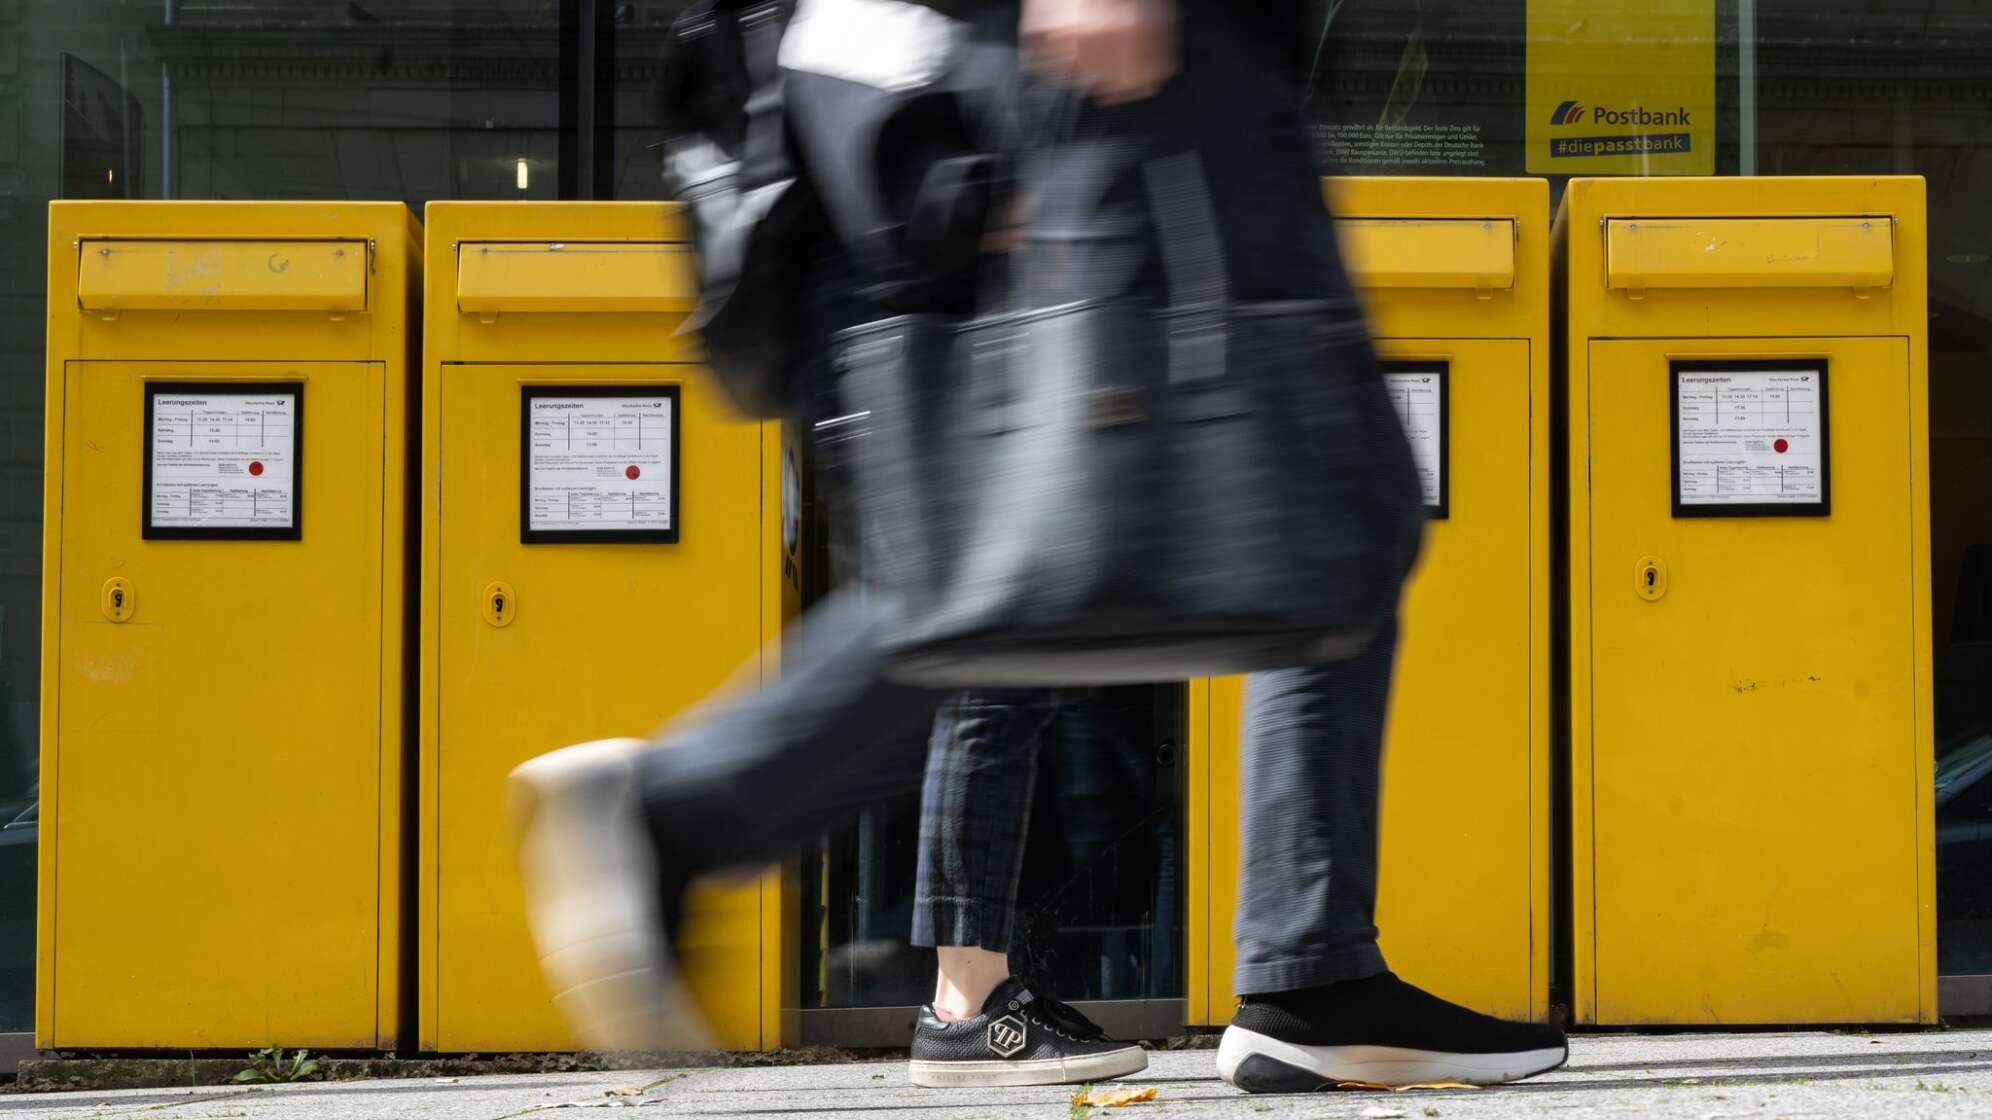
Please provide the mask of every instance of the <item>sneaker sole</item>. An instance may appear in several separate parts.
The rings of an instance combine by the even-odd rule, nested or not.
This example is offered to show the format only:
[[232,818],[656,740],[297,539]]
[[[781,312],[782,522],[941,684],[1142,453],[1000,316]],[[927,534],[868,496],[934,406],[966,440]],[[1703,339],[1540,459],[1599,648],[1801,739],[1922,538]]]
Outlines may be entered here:
[[646,745],[641,739],[600,740],[556,751],[515,768],[508,782],[508,813],[516,845],[531,934],[556,1007],[578,1040],[587,1048],[616,1051],[678,1051],[710,1049],[711,1032],[676,967],[657,915],[655,854],[640,821],[634,782],[634,759]]
[[1343,1081],[1395,1086],[1452,1081],[1475,1085],[1501,1085],[1558,1068],[1567,1061],[1568,1046],[1537,1050],[1486,1054],[1455,1053],[1373,1045],[1305,1046],[1286,1042],[1234,1026],[1226,1029],[1218,1053],[1218,1071],[1223,1081],[1249,1093],[1303,1093],[1331,1089]]
[[909,1077],[912,1084],[925,1087],[990,1087],[1077,1084],[1123,1077],[1144,1071],[1149,1066],[1145,1051],[1136,1045],[1122,1049],[1075,1057],[1025,1060],[926,1061],[914,1060],[909,1063]]

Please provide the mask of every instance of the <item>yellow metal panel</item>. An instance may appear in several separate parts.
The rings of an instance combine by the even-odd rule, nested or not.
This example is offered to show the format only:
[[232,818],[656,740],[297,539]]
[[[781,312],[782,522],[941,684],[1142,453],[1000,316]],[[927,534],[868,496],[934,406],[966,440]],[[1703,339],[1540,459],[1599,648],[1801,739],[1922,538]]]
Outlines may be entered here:
[[1209,957],[1211,942],[1210,893],[1213,870],[1210,855],[1215,814],[1212,798],[1210,710],[1212,681],[1207,678],[1189,681],[1185,688],[1186,781],[1184,850],[1193,854],[1184,866],[1185,906],[1183,925],[1185,940],[1185,1024],[1202,1025],[1213,1023],[1211,1003],[1213,989]]
[[[1555,224],[1558,265],[1569,291],[1570,725],[1574,1010],[1579,1023],[1936,1020],[1928,558],[1927,365],[1923,182],[1917,177],[1811,177],[1782,179],[1572,180]],[[1667,480],[1651,474],[1669,467],[1666,357],[1829,357],[1834,504],[1831,518],[1679,523],[1668,517]],[[1894,282],[1888,288],[1759,288],[1607,290],[1604,224],[1608,218],[1889,216],[1893,223]],[[1652,672],[1663,697],[1696,691],[1664,712],[1675,733],[1664,750],[1702,758],[1704,741],[1731,749],[1709,772],[1759,785],[1737,790],[1654,754],[1651,732],[1631,726],[1628,711],[1648,707],[1644,668],[1673,666],[1697,650],[1677,681]],[[1639,946],[1660,947],[1629,920],[1665,917],[1655,930],[1702,932],[1684,921],[1716,906],[1728,910],[1694,960],[1665,947],[1650,981]],[[1670,622],[1651,654],[1626,651],[1629,624],[1647,631],[1691,609],[1716,621],[1693,644]],[[1674,867],[1693,889],[1665,913],[1626,890]],[[1634,593],[1634,561],[1649,554],[1668,563],[1671,590],[1652,603]],[[1883,882],[1850,882],[1833,863],[1847,842],[1834,834],[1861,835],[1865,853],[1847,857]],[[1747,543],[1787,559],[1793,578],[1769,577]],[[1632,838],[1625,825],[1670,815],[1671,833]],[[1680,787],[1627,789],[1641,771]],[[1632,532],[1660,541],[1635,556],[1605,554],[1630,551]],[[1626,870],[1635,842],[1658,867]],[[1736,571],[1712,588],[1708,570],[1725,563]],[[1842,764],[1869,780],[1863,793],[1843,777]],[[1831,556],[1795,549],[1831,541]],[[1834,884],[1851,892],[1827,906]],[[1741,928],[1754,906],[1758,927]],[[1702,848],[1719,848],[1730,869]]]
[[[781,636],[801,609],[801,567],[806,548],[803,512],[802,437],[799,423],[786,422],[763,424],[761,479],[761,556],[779,554],[780,563],[763,564],[759,619],[761,628],[761,685],[768,685],[779,670]],[[799,853],[763,875],[760,882],[761,924],[758,951],[760,963],[760,1049],[800,1046],[802,867]]]
[[[42,786],[36,1029],[38,1046],[251,1047],[271,1044],[394,1048],[400,1042],[403,866],[402,803],[410,562],[408,397],[414,336],[408,319],[421,270],[421,232],[405,206],[393,203],[116,202],[52,202],[49,212],[41,702]],[[296,542],[140,541],[141,383],[150,379],[305,381],[303,540]],[[212,319],[184,315],[194,304],[84,311],[83,244],[226,245],[234,279],[252,262],[270,274],[270,256],[243,259],[243,245],[306,245],[306,275],[341,248],[365,259],[361,303],[320,314],[281,313],[265,292]],[[100,611],[99,588],[113,571],[131,585],[137,606],[128,622],[109,624]],[[220,296],[233,302],[244,290],[230,279]],[[299,290],[325,292],[322,273]],[[133,941],[133,913],[147,934]]]
[[[574,1045],[550,1002],[530,944],[512,854],[501,817],[504,777],[519,762],[564,744],[650,730],[718,688],[760,645],[759,602],[761,427],[728,420],[713,388],[690,367],[445,365],[436,404],[444,418],[437,508],[441,523],[437,642],[441,675],[437,796],[439,1047],[444,1050],[567,1049]],[[521,385],[564,384],[680,384],[680,541],[674,544],[521,544],[518,531]],[[695,908],[707,918],[688,933],[683,951],[697,983],[757,992],[759,980],[730,968],[741,946],[759,947],[760,903],[755,889],[704,900]],[[759,1000],[720,1000],[719,1034],[732,1046],[760,1046]],[[498,579],[517,589],[516,620],[501,629],[488,624],[481,611],[483,588]]]
[[1894,278],[1893,220],[1886,215],[1831,218],[1610,218],[1605,224],[1607,285],[1609,289],[1780,287],[1887,287]]
[[[54,667],[62,782],[46,791],[61,824],[43,837],[58,871],[53,943],[53,1044],[68,1047],[252,1048],[273,1043],[368,1048],[377,1045],[381,732],[385,387],[381,363],[229,366],[231,379],[304,382],[303,542],[139,541],[144,380],[213,378],[205,363],[75,363],[66,380],[61,532],[59,658]],[[138,606],[129,624],[105,622],[95,590],[112,573],[130,581]]]
[[[1801,340],[1595,341],[1589,346],[1589,617],[1592,634],[1592,789],[1597,1022],[1614,1024],[1912,1022],[1919,1018],[1916,757],[1930,753],[1916,733],[1908,343],[1900,338]],[[1814,518],[1707,519],[1666,517],[1670,480],[1669,357],[1823,357],[1829,362],[1832,516]],[[1645,555],[1663,559],[1669,572],[1665,596],[1652,602],[1634,593],[1635,564]]]
[[1364,288],[1457,288],[1504,291],[1514,284],[1516,228],[1513,219],[1403,218],[1344,217],[1337,220],[1338,234],[1352,281]]
[[457,307],[464,312],[620,312],[687,313],[695,306],[698,292],[689,246],[651,242],[500,242],[478,241],[458,245]]
[[366,309],[371,251],[365,240],[301,241],[89,239],[78,244],[77,305],[89,311],[156,310],[309,311],[352,312]]
[[[1544,1020],[1549,1014],[1549,348],[1547,190],[1540,180],[1349,178],[1326,182],[1331,206],[1345,222],[1410,215],[1504,228],[1513,253],[1513,284],[1505,289],[1368,287],[1360,291],[1385,359],[1446,361],[1451,373],[1451,518],[1435,524],[1403,607],[1404,631],[1386,755],[1380,921],[1383,947],[1394,968],[1452,998],[1501,1014]],[[1208,735],[1208,797],[1192,799],[1208,820],[1201,834],[1194,814],[1191,851],[1207,842],[1209,875],[1203,911],[1192,910],[1188,938],[1193,980],[1202,963],[1200,1024],[1222,1025],[1234,1009],[1232,927],[1237,892],[1240,734],[1245,682],[1231,678],[1211,682],[1207,721],[1192,726]],[[1456,951],[1461,927],[1488,938],[1473,954]]]
[[[419,1039],[429,1049],[565,1049],[573,1044],[554,1014],[530,950],[496,796],[507,771],[524,758],[583,738],[647,733],[720,688],[753,689],[775,671],[782,621],[797,608],[800,546],[785,556],[782,469],[796,435],[777,424],[741,420],[699,367],[696,337],[677,334],[683,315],[645,310],[656,302],[605,310],[590,299],[615,284],[585,264],[552,285],[512,266],[545,266],[550,244],[632,247],[600,255],[623,274],[679,267],[676,207],[652,203],[432,203],[427,209],[429,241],[442,265],[427,281],[424,441],[423,604],[419,893],[425,901],[418,939]],[[677,544],[518,544],[519,385],[549,382],[668,382],[682,385],[680,540]],[[768,1048],[795,1037],[798,903],[793,868],[780,868],[702,891],[683,948],[724,1045],[739,1049]],[[536,246],[537,264],[522,257],[473,282],[506,313],[459,307],[458,244]],[[482,621],[476,595],[496,578],[514,585],[519,601],[513,623],[499,630]],[[521,695],[549,696],[508,715],[498,706]]]
[[[1535,477],[1532,469],[1530,347],[1526,341],[1381,340],[1384,359],[1445,360],[1451,367],[1451,517],[1430,524],[1426,553],[1407,590],[1402,611],[1403,637],[1390,713],[1383,804],[1378,920],[1385,957],[1402,977],[1484,1012],[1518,1020],[1547,1013],[1538,989],[1546,980],[1532,951],[1535,926],[1547,918],[1537,907],[1537,835],[1546,832],[1546,819],[1535,812],[1534,787],[1547,760],[1535,748],[1533,658],[1543,641],[1537,621],[1547,604],[1531,594]],[[1475,952],[1460,953],[1460,930],[1473,929]]]
[[[1205,962],[1206,989],[1202,1018],[1190,1018],[1191,1025],[1222,1026],[1229,1022],[1238,1004],[1233,983],[1236,957],[1233,933],[1242,858],[1240,816],[1242,789],[1240,738],[1243,725],[1245,677],[1224,677],[1191,684],[1207,688],[1207,719],[1200,726],[1206,738],[1200,752],[1207,758],[1208,790],[1201,800],[1207,807],[1207,901],[1201,909],[1202,925],[1191,927],[1190,955]],[[1193,753],[1200,749],[1192,739]]]
[[[1380,177],[1338,177],[1324,180],[1324,189],[1338,222],[1415,218],[1434,220],[1510,223],[1513,282],[1496,288],[1370,286],[1356,280],[1374,334],[1383,337],[1547,337],[1550,307],[1546,219],[1549,205],[1547,183],[1538,179]],[[1548,347],[1541,349],[1546,364]]]
[[[1776,178],[1575,179],[1567,186],[1563,206],[1573,217],[1565,238],[1573,332],[1583,320],[1586,337],[1750,337],[1766,333],[1765,323],[1800,323],[1829,313],[1835,334],[1917,337],[1927,334],[1926,254],[1922,179],[1912,176],[1782,177]],[[1595,295],[1607,285],[1606,231],[1609,220],[1703,219],[1713,216],[1728,219],[1844,218],[1866,220],[1887,217],[1892,221],[1893,282],[1884,288],[1778,286],[1706,288],[1653,287],[1639,292],[1616,290],[1609,299]]]
[[[1536,457],[1543,445],[1533,438],[1531,348],[1525,340],[1385,340],[1378,344],[1385,360],[1447,361],[1451,378],[1451,518],[1432,523],[1424,559],[1407,589],[1385,760],[1378,922],[1385,958],[1406,978],[1487,1013],[1522,1019],[1547,1015],[1547,853],[1545,707],[1535,666],[1546,654],[1546,603],[1533,586],[1540,561]],[[1213,727],[1213,809],[1235,862],[1218,864],[1213,843],[1213,878],[1234,876],[1238,826],[1237,767],[1239,711]],[[1231,1012],[1230,927],[1236,896],[1235,880],[1224,885],[1221,912],[1215,887],[1209,933],[1211,1022],[1224,1022]],[[1459,953],[1459,930],[1474,930],[1475,953]]]

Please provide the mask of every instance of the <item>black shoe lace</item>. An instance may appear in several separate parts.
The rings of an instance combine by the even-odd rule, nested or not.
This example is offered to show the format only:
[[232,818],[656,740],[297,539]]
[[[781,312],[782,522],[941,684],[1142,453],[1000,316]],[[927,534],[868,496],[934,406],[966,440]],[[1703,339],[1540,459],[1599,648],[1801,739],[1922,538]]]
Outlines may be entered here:
[[1040,993],[1030,1006],[1029,1017],[1040,1026],[1072,1041],[1089,1042],[1105,1039],[1105,1031],[1079,1011],[1063,1001]]

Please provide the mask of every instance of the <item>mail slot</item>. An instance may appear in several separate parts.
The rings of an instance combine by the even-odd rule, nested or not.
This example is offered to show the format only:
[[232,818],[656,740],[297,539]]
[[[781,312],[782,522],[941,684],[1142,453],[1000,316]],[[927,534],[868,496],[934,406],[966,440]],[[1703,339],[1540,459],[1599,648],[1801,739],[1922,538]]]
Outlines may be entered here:
[[1579,1023],[1619,1025],[1935,1022],[1935,1000],[1924,185],[1917,177],[1572,180],[1555,227],[1558,262],[1568,282],[1569,613],[1574,1010]]
[[1506,217],[1461,218],[1344,216],[1335,223],[1350,278],[1364,290],[1400,288],[1425,289],[1463,288],[1490,291],[1509,291],[1515,283],[1518,222]]
[[55,202],[50,209],[42,709],[43,830],[36,1043],[44,1049],[394,1048],[401,1043],[403,894],[406,641],[412,629],[411,449],[412,295],[420,280],[420,230],[402,204]]
[[1890,286],[1895,273],[1894,218],[1889,215],[1855,215],[1835,218],[1609,218],[1604,224],[1607,289],[1611,290],[1838,287],[1864,289]]
[[76,305],[88,311],[167,310],[300,311],[353,312],[367,309],[369,277],[375,246],[358,239],[287,240],[87,238],[77,243]]
[[[1384,957],[1405,978],[1482,1011],[1522,1020],[1549,1015],[1549,470],[1550,465],[1548,203],[1542,180],[1350,178],[1328,184],[1350,273],[1364,299],[1384,372],[1418,464],[1430,521],[1425,555],[1407,590],[1385,761],[1378,920]],[[1244,680],[1194,681],[1191,688],[1192,791],[1189,851],[1203,853],[1190,870],[1190,1022],[1221,1026],[1232,1014],[1233,921],[1239,865],[1240,746]],[[1461,930],[1472,930],[1474,952],[1459,952]]]
[[689,245],[658,242],[483,242],[457,245],[457,309],[466,312],[493,314],[503,312],[655,313],[687,314],[695,305],[698,293]]
[[[425,321],[422,610],[420,895],[427,903],[417,951],[422,1047],[451,1052],[573,1049],[576,1044],[555,1011],[532,948],[503,812],[506,774],[529,757],[582,740],[650,733],[721,687],[743,663],[752,665],[745,687],[776,671],[771,641],[798,605],[801,550],[797,535],[796,449],[784,425],[739,419],[702,366],[696,337],[680,332],[695,295],[682,219],[665,203],[433,203],[426,209],[430,252]],[[780,871],[715,888],[683,947],[722,1044],[733,1049],[773,1048],[784,1040],[784,1011],[796,1008],[795,917]]]

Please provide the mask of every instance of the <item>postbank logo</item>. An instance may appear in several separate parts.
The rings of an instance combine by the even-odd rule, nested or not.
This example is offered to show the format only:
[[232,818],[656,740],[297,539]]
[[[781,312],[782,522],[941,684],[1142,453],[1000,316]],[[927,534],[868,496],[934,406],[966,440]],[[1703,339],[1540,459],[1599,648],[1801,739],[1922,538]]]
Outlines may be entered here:
[[1607,156],[1638,156],[1686,154],[1693,150],[1693,111],[1684,106],[1656,109],[1641,105],[1624,107],[1584,106],[1574,99],[1561,100],[1552,113],[1549,122],[1552,127],[1588,125],[1594,128],[1648,129],[1663,128],[1678,131],[1613,133],[1603,135],[1555,136],[1548,139],[1549,156],[1553,159]]

